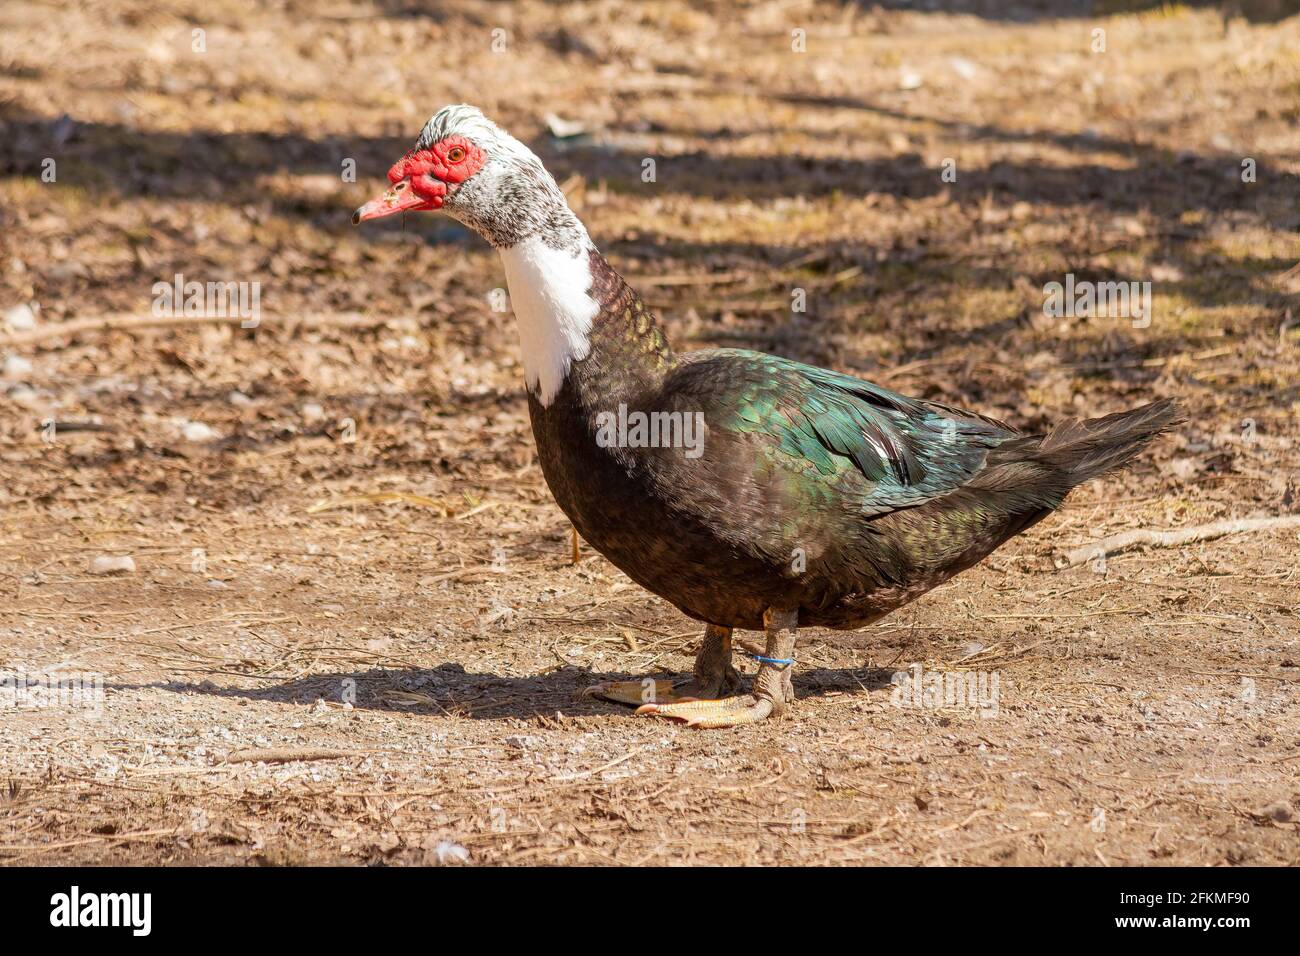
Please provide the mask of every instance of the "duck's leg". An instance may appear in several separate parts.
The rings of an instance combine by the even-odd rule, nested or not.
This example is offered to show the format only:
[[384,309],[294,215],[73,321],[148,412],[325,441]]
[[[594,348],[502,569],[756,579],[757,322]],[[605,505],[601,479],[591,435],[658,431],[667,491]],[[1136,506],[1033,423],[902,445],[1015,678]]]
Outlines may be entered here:
[[731,628],[708,624],[695,662],[693,678],[683,681],[656,680],[650,678],[634,681],[618,681],[602,683],[586,689],[583,694],[634,706],[726,697],[739,691],[742,686],[741,675],[731,666]]
[[638,708],[637,715],[665,717],[682,721],[689,726],[701,728],[720,728],[755,723],[773,714],[780,714],[794,699],[791,676],[798,621],[797,610],[782,610],[771,608],[763,615],[767,639],[766,648],[752,693],[716,700],[699,700],[674,703],[649,703]]

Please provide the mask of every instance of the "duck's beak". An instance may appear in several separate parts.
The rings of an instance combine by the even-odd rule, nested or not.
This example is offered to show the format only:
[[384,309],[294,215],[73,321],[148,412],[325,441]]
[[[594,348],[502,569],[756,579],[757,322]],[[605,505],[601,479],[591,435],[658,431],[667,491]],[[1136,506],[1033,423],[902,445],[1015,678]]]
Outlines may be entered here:
[[401,212],[434,208],[413,190],[408,180],[402,180],[381,196],[370,201],[361,206],[353,213],[352,222],[356,226],[363,222],[388,216]]

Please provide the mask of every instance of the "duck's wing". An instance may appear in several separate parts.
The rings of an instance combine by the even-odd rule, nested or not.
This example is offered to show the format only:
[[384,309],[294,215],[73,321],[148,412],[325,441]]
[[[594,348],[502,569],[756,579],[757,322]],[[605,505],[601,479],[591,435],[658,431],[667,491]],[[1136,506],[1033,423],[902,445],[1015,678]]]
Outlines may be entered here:
[[711,436],[720,433],[748,437],[760,454],[812,485],[834,485],[840,493],[853,493],[858,514],[878,514],[923,503],[965,485],[985,467],[990,450],[1021,436],[1001,422],[945,406],[913,399],[852,376],[761,353],[732,349],[687,353],[670,381],[678,408],[693,405],[702,411]]

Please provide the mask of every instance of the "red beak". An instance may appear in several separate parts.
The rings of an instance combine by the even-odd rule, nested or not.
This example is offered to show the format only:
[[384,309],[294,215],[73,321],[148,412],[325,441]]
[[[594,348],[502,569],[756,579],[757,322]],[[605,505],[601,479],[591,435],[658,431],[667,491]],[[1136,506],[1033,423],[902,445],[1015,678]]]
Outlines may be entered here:
[[[351,222],[356,226],[363,222],[389,216],[400,212],[437,209],[436,205],[420,196],[413,190],[408,180],[402,180],[383,195],[366,203],[355,211]],[[397,189],[404,184],[403,189]]]

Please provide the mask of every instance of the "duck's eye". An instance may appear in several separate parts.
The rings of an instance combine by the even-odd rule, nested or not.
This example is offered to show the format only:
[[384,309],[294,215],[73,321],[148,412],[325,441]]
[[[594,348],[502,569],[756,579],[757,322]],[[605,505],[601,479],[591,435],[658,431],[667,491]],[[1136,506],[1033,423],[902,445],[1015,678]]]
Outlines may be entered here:
[[467,152],[465,148],[460,146],[453,146],[448,150],[447,159],[450,163],[458,163],[462,161],[466,158]]
[[394,187],[394,192],[399,192],[404,191],[407,187],[408,183],[404,180],[397,183]]

